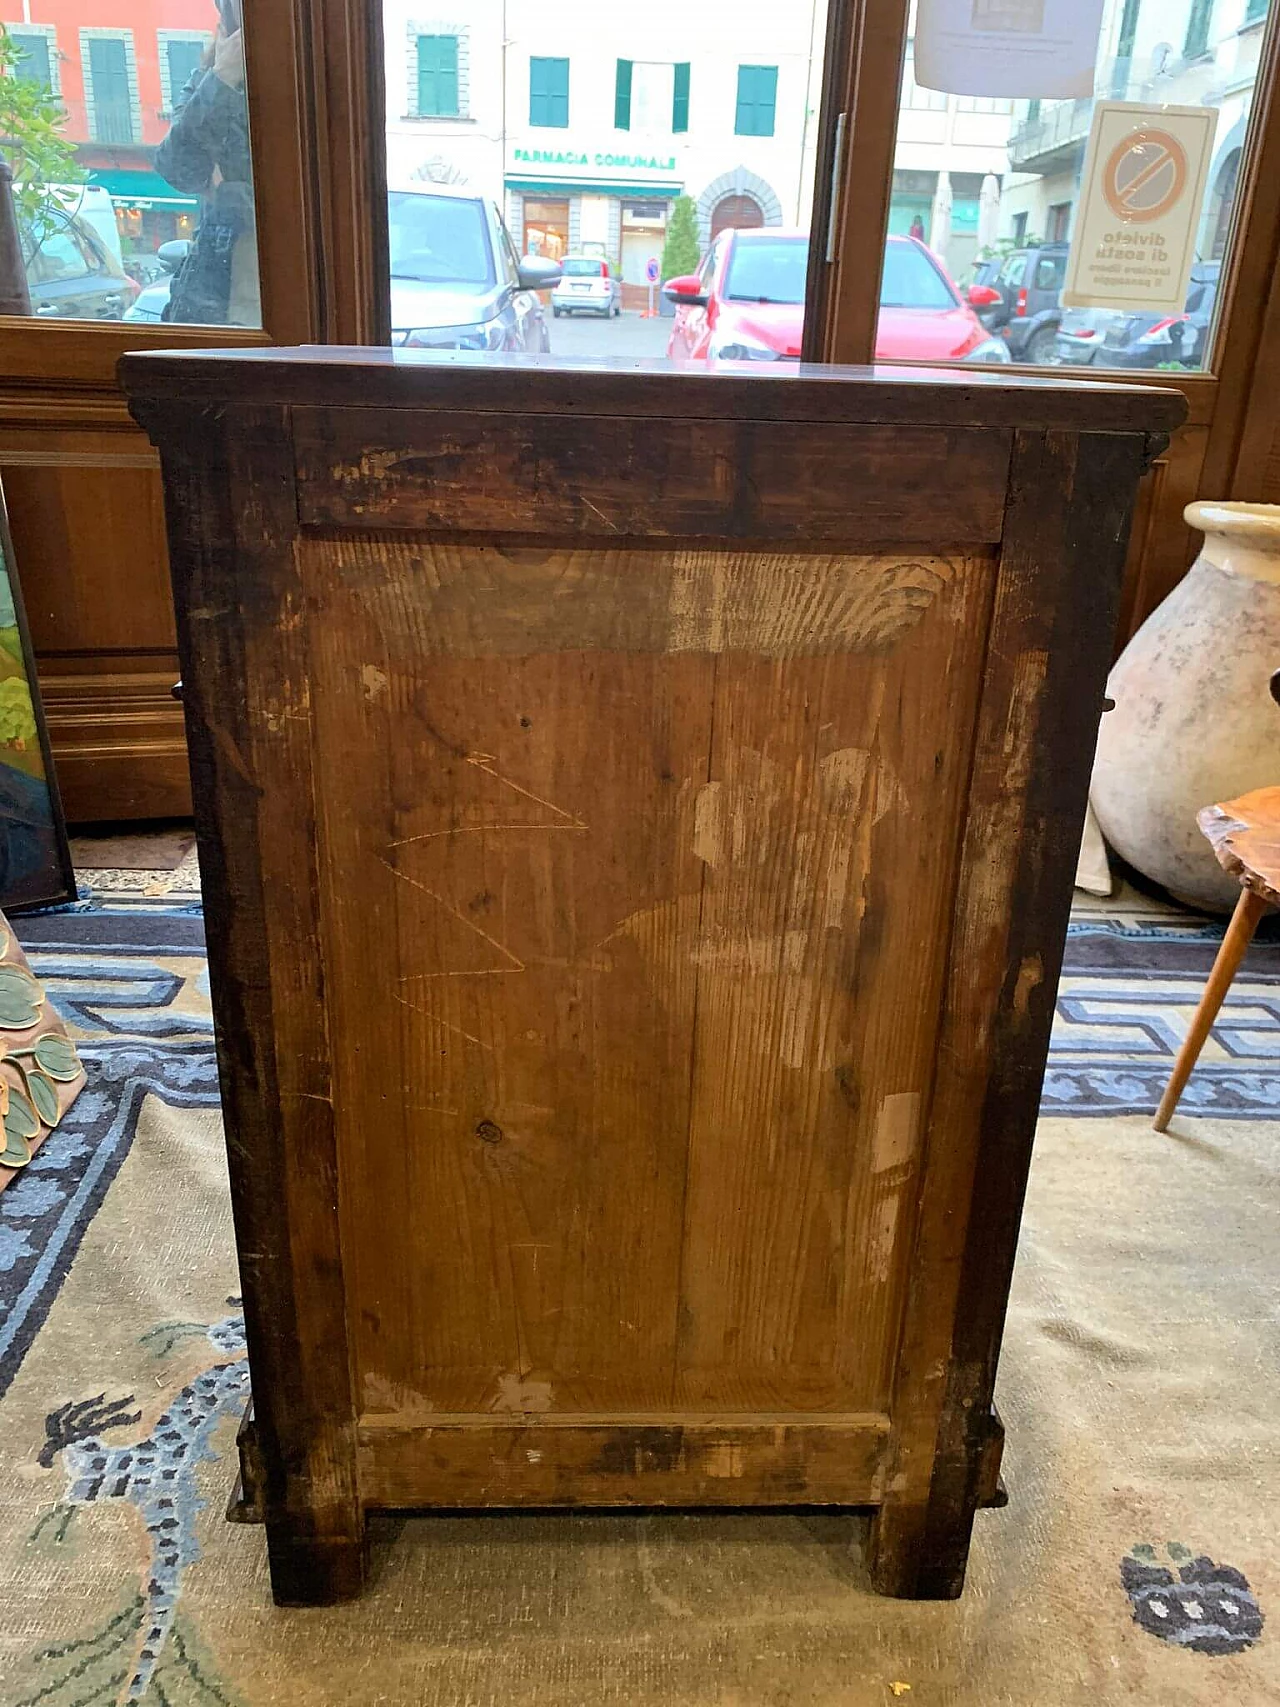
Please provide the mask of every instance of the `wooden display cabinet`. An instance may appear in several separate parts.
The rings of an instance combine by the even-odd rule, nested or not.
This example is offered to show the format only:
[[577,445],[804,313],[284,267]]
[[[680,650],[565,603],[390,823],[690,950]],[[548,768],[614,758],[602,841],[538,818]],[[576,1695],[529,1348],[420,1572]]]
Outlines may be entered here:
[[1131,509],[1140,472],[1185,410],[1176,393],[973,373],[810,368],[724,373],[341,349],[128,356],[121,367],[132,408],[162,453],[229,1150],[256,1409],[241,1436],[247,1502],[265,1518],[277,1599],[322,1602],[360,1589],[365,1512],[378,1508],[817,1505],[872,1508],[872,1575],[890,1594],[958,1594],[976,1507],[995,1501],[1000,1447],[992,1390]]

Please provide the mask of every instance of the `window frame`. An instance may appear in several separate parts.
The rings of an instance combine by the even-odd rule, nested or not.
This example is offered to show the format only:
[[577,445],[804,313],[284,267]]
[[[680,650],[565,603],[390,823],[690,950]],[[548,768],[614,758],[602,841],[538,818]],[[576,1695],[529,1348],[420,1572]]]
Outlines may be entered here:
[[25,38],[34,38],[44,41],[48,64],[48,82],[46,86],[49,93],[56,96],[61,96],[60,55],[57,44],[57,29],[56,25],[21,22],[3,24],[5,32],[11,41],[20,42]]
[[[79,30],[86,124],[92,142],[105,146],[136,146],[141,143],[143,131],[134,31],[126,27],[82,26]],[[123,44],[130,134],[128,138],[101,136],[99,129],[98,99],[92,67],[92,43],[114,41]]]
[[169,57],[169,46],[176,42],[187,42],[199,44],[202,52],[211,38],[211,32],[166,27],[157,30],[157,61],[161,91],[162,115],[171,117],[187,80],[175,87]]
[[[461,55],[459,38],[455,32],[442,30],[418,31],[414,40],[414,80],[412,88],[412,109],[415,117],[427,119],[456,119],[462,117]],[[428,69],[423,64],[423,45],[447,43],[452,45],[452,67],[437,65],[428,71],[438,81],[443,77],[452,79],[452,108],[448,110],[427,110],[423,101],[423,78]]]
[[1192,61],[1205,57],[1209,51],[1209,37],[1213,20],[1214,0],[1192,0],[1182,49],[1183,60]]
[[[404,51],[405,77],[403,97],[399,107],[402,119],[431,125],[470,121],[470,24],[446,17],[430,16],[411,16],[404,23]],[[418,41],[424,37],[453,37],[456,44],[457,113],[433,115],[420,111],[420,93]]]

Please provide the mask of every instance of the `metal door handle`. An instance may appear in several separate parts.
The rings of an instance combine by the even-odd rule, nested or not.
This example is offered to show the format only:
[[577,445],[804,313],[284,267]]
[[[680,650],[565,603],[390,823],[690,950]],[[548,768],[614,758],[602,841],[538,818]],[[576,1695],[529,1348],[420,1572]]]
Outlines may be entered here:
[[837,236],[837,222],[843,175],[843,162],[846,113],[842,112],[837,116],[831,170],[825,259],[828,264],[834,261]]

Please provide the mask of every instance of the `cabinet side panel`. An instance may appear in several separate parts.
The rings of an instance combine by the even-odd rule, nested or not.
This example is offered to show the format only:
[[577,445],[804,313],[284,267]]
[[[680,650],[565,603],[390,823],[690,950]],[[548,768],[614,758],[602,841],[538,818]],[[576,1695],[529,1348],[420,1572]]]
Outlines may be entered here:
[[353,1333],[365,1416],[870,1410],[883,1405],[902,1281],[921,1107],[927,1099],[955,851],[994,563],[992,558],[465,546],[350,536],[303,539],[322,809],[321,883],[329,958]]
[[[367,1413],[646,1409],[668,1402],[689,1107],[693,961],[680,924],[699,895],[703,868],[692,850],[694,797],[707,775],[713,661],[702,655],[572,648],[575,623],[598,616],[595,599],[574,591],[580,575],[627,612],[627,589],[600,567],[543,551],[512,554],[354,540],[307,543],[320,761],[332,782],[323,805],[324,876],[349,1247],[355,1258],[351,1313]],[[638,903],[666,904],[670,914],[639,944],[620,928]],[[542,608],[560,590],[561,617]]]
[[[917,557],[887,553],[861,561],[860,598],[835,615],[811,655],[719,658],[710,783],[702,802],[700,852],[708,868],[699,924],[696,1058],[683,1260],[679,1400],[694,1407],[740,1394],[744,1403],[821,1403],[887,1409],[913,1215],[924,1119],[932,1086],[942,981],[994,570],[987,556]],[[773,600],[797,627],[813,619],[801,574],[779,576]]]

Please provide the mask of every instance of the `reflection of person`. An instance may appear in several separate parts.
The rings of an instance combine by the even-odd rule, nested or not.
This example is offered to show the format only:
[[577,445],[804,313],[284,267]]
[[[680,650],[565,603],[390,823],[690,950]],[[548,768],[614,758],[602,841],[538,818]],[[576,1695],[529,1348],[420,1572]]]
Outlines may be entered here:
[[925,237],[925,232],[923,222],[921,217],[918,213],[912,220],[909,232],[910,237],[918,241],[924,242]]
[[172,128],[156,152],[156,168],[178,191],[203,197],[202,217],[189,253],[174,280],[164,318],[170,321],[257,326],[261,324],[248,119],[239,0],[218,0],[220,19],[215,35],[178,99]]

